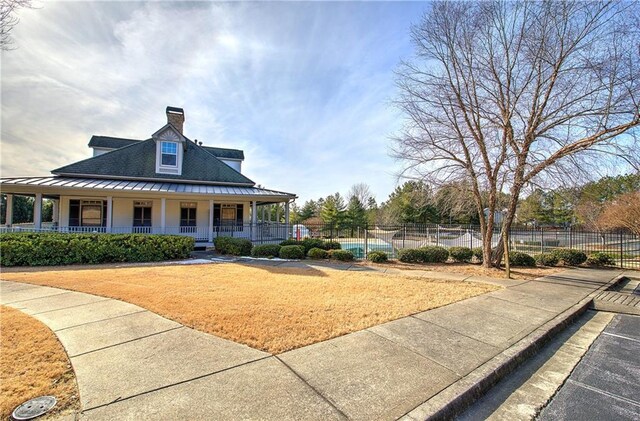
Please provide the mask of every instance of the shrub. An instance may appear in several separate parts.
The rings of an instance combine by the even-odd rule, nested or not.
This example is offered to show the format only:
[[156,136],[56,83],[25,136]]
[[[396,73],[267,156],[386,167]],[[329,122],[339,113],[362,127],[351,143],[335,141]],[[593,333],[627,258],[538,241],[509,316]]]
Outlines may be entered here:
[[594,252],[589,255],[586,261],[587,264],[594,266],[611,266],[617,264],[613,256],[607,253],[601,252]]
[[120,262],[135,262],[158,261],[173,259],[188,258],[194,247],[194,238],[183,236],[137,234],[73,234],[51,233],[9,233],[0,235],[0,266],[30,266],[109,263]]
[[342,247],[341,243],[340,243],[336,241],[327,241],[323,244],[325,244],[325,250],[340,250]]
[[299,245],[287,245],[281,247],[279,256],[284,259],[305,259],[305,251],[303,246]]
[[320,239],[305,238],[305,239],[300,241],[294,240],[285,240],[280,243],[281,246],[296,245],[304,246],[305,254],[309,252],[312,248],[319,248],[325,250],[337,249],[341,249],[341,244],[336,241],[324,241]]
[[547,253],[543,253],[537,254],[534,258],[537,264],[543,266],[555,266],[557,265],[559,260],[556,254],[549,252]]
[[226,254],[238,256],[250,256],[252,251],[252,244],[250,240],[241,238],[229,237],[217,237],[214,241],[215,248],[218,253],[222,254]]
[[294,240],[284,240],[278,245],[282,246],[297,245],[302,245],[302,241]]
[[426,263],[443,263],[447,261],[449,256],[449,251],[443,247],[435,246],[427,246],[419,249],[422,254],[422,261]]
[[528,254],[522,252],[512,251],[509,254],[509,262],[511,266],[521,266],[532,267],[536,266],[536,262],[534,258]]
[[302,242],[302,244],[303,248],[304,246],[305,254],[310,250],[313,248],[320,248],[326,250],[326,246],[324,241],[320,239],[305,238]]
[[347,250],[334,249],[329,252],[330,258],[335,259],[341,261],[353,261],[354,259],[354,254],[351,252]]
[[327,259],[329,256],[329,252],[325,250],[320,248],[314,247],[309,250],[307,254],[307,257],[314,259]]
[[408,263],[416,263],[423,262],[423,255],[420,249],[401,249],[398,253],[398,258],[401,262]]
[[451,247],[449,250],[449,254],[454,261],[459,262],[469,262],[472,258],[474,256],[473,252],[470,248],[466,247]]
[[558,249],[553,252],[556,256],[563,264],[573,266],[579,265],[583,263],[587,260],[586,254],[580,251],[571,249]]
[[261,245],[257,245],[252,248],[251,255],[254,257],[263,257],[270,258],[279,256],[281,246],[276,244],[265,244]]
[[472,249],[472,253],[473,255],[479,263],[482,263],[483,261],[483,250],[481,247],[477,247]]
[[369,260],[375,263],[383,263],[388,261],[388,254],[382,251],[372,251],[368,253],[367,258]]

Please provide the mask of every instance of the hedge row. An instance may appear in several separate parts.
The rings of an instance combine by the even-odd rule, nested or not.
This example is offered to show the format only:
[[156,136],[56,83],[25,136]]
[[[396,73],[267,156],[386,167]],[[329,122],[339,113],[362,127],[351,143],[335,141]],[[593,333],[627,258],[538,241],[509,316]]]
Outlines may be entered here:
[[194,247],[194,239],[190,237],[169,235],[131,234],[71,234],[49,233],[9,233],[0,235],[0,266],[32,266],[109,263],[120,262],[146,262],[188,258]]
[[555,266],[560,263],[570,266],[576,266],[586,262],[588,265],[595,266],[608,266],[615,265],[615,259],[612,255],[602,252],[593,252],[587,256],[585,253],[577,250],[569,249],[557,249],[551,252],[542,253],[535,256],[536,261],[539,265],[548,266]]
[[414,249],[404,249],[399,251],[398,257],[401,262],[412,263],[443,263],[447,261],[449,257],[449,251],[445,248],[437,246],[430,246]]
[[[353,253],[345,250],[340,250],[340,243],[333,241],[325,241],[318,239],[306,239],[301,241],[291,240],[284,241],[277,245],[257,245],[252,247],[251,240],[228,237],[218,237],[215,241],[216,250],[222,254],[229,254],[241,256],[268,257],[278,257],[290,259],[303,259],[307,257],[314,259],[323,259],[332,258],[338,260],[349,261],[354,259]],[[512,251],[509,255],[509,261],[511,266],[554,266],[560,263],[571,266],[579,265],[585,263],[596,266],[604,266],[616,264],[614,258],[606,253],[597,252],[588,256],[581,251],[570,249],[557,249],[552,252],[544,253],[533,256],[522,252]],[[444,263],[450,258],[456,262],[469,262],[474,258],[482,263],[482,248],[452,247],[448,249],[437,246],[429,246],[420,248],[399,250],[398,257],[401,262],[412,263]],[[387,254],[380,251],[371,251],[367,257],[371,261],[380,263],[388,260]]]
[[307,257],[315,259],[322,259],[331,258],[343,261],[350,261],[355,258],[351,252],[340,249],[340,243],[335,241],[325,241],[317,239],[306,239],[301,241],[291,240],[284,241],[279,244],[266,244],[253,246],[250,240],[241,238],[227,237],[217,237],[214,241],[215,248],[218,253],[239,256],[248,256],[268,258],[279,257],[285,259],[303,259]]
[[[431,246],[414,249],[405,249],[399,251],[398,255],[400,262],[413,263],[444,263],[450,258],[456,262],[470,262],[474,256],[478,261],[482,262],[483,257],[481,248],[453,247],[448,249],[437,246]],[[533,267],[537,264],[545,266],[554,266],[560,262],[564,264],[573,266],[581,264],[587,261],[587,256],[582,252],[570,249],[559,249],[553,252],[540,254],[534,257],[522,252],[515,251],[509,252],[509,263],[513,266],[518,266]],[[598,253],[589,259],[589,263],[593,265],[606,265],[613,264],[613,258],[603,253]]]
[[326,241],[319,239],[306,238],[300,241],[296,240],[286,240],[280,243],[281,246],[286,246],[295,245],[302,246],[304,249],[305,255],[313,248],[319,248],[325,250],[332,250],[341,249],[341,244],[336,241]]

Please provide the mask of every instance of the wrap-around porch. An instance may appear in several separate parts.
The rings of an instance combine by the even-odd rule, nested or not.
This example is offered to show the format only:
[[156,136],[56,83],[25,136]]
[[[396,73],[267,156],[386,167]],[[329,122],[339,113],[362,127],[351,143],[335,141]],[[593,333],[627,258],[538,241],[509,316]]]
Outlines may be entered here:
[[[117,191],[98,191],[94,188],[84,189],[77,187],[60,190],[37,185],[20,183],[12,184],[3,178],[2,187],[4,209],[3,222],[0,232],[43,231],[69,233],[140,233],[185,235],[193,237],[201,245],[211,245],[217,236],[235,236],[262,242],[275,241],[288,238],[290,229],[289,219],[291,202],[295,195],[256,188],[219,188],[207,194],[215,186],[173,185],[173,191],[156,192],[140,189],[121,189]],[[31,197],[33,221],[14,223],[14,203],[17,196]],[[49,201],[51,209],[49,221],[43,219],[43,201]]]

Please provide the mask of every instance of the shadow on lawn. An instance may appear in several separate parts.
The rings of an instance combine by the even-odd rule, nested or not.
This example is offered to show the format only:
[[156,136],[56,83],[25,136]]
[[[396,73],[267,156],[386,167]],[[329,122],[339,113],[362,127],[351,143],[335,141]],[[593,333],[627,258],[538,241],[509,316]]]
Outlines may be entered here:
[[233,263],[240,265],[257,269],[261,269],[273,274],[280,274],[284,275],[299,274],[301,273],[307,276],[327,277],[328,275],[325,271],[321,270],[315,262],[309,262],[297,261],[293,262],[271,261],[239,261]]
[[363,272],[380,273],[380,269],[359,264],[356,262],[340,262],[324,260],[318,260],[308,259],[306,260],[291,261],[271,260],[242,260],[235,262],[237,264],[264,269],[271,273],[286,274],[292,274],[294,270],[301,270],[312,276],[328,276],[324,270],[333,270],[355,272]]

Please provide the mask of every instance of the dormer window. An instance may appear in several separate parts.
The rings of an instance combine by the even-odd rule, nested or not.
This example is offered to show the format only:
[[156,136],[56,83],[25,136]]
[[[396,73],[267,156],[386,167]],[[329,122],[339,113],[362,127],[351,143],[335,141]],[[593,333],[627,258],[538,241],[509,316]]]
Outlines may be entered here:
[[156,145],[156,173],[163,174],[182,175],[183,158],[188,148],[187,144],[188,140],[177,131],[178,130],[169,123],[152,135]]
[[169,167],[178,167],[178,147],[177,143],[173,142],[161,141],[161,165]]

